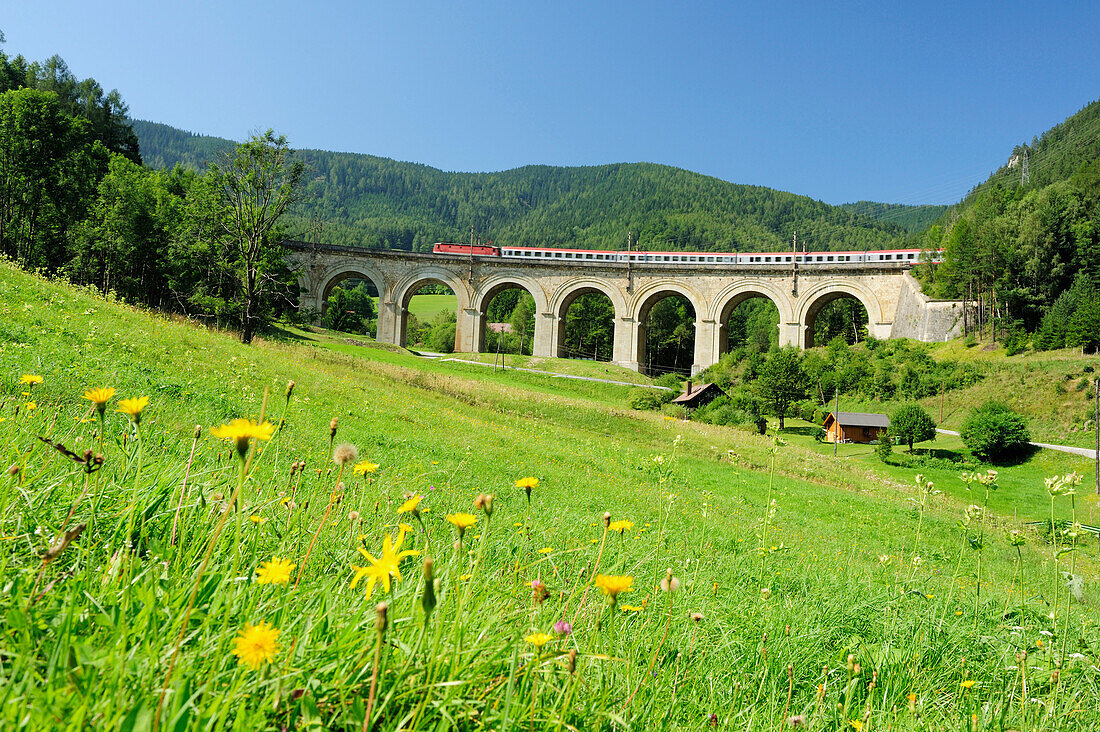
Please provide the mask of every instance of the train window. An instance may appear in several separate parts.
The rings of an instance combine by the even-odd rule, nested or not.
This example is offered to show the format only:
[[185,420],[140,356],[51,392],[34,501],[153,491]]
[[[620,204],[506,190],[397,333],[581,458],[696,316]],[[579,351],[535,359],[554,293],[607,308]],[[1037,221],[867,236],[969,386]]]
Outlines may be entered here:
[[555,255],[554,256],[558,258],[562,257],[562,253],[558,252],[557,252],[553,254]]
[[830,255],[831,256],[827,256],[826,261],[832,262],[833,260],[834,262],[834,257]]
[[909,253],[908,255],[908,259],[914,259],[914,255],[913,253]]
[[765,262],[769,262],[771,261],[771,257],[765,257],[764,260]]

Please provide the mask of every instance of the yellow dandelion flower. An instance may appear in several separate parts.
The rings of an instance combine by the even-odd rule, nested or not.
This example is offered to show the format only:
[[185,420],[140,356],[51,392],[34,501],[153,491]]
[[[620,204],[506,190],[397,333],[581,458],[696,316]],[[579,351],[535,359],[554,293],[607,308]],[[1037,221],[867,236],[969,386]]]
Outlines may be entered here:
[[512,525],[516,528],[520,528],[524,526],[525,525],[521,522],[516,522]]
[[122,399],[118,404],[118,412],[126,414],[131,417],[135,424],[140,424],[142,413],[144,409],[149,403],[149,398],[144,396],[142,397]]
[[43,377],[39,375],[24,374],[19,378],[19,383],[25,385],[34,385],[43,383]]
[[639,606],[627,605],[621,605],[621,611],[626,612],[631,612],[635,613],[643,610],[643,608]]
[[252,523],[257,525],[266,522],[266,519],[258,515],[251,515],[249,518]]
[[625,520],[612,521],[608,526],[609,531],[615,531],[621,534],[625,531],[631,529],[634,525],[631,521]]
[[474,525],[478,519],[475,515],[467,513],[458,513],[456,514],[449,514],[446,516],[446,520],[456,526],[461,534],[467,528]]
[[382,555],[377,559],[363,548],[359,546],[358,551],[369,560],[370,566],[363,568],[352,565],[356,572],[351,584],[353,590],[363,576],[368,578],[366,593],[367,597],[371,597],[376,582],[381,581],[386,592],[390,592],[391,586],[390,577],[394,576],[399,582],[402,578],[399,568],[400,563],[405,556],[418,556],[421,552],[414,550],[401,550],[406,532],[401,531],[396,542],[393,541],[392,536],[388,534],[384,537]]
[[526,641],[540,649],[549,642],[554,639],[554,636],[544,633],[535,633],[525,637]]
[[852,728],[856,730],[856,732],[862,732],[864,725],[863,721],[859,720],[849,720],[849,724],[850,724]]
[[275,556],[270,561],[262,563],[256,570],[256,584],[287,584],[290,579],[291,572],[298,566],[286,560]]
[[37,409],[37,404],[32,401],[25,403],[24,407],[25,411],[29,412]]
[[419,504],[423,499],[423,495],[415,494],[403,503],[398,509],[398,513],[404,513],[416,510]]
[[591,539],[590,542],[590,544],[597,544],[599,543],[599,539]]
[[243,458],[249,447],[250,440],[254,439],[261,440],[270,440],[274,434],[275,426],[268,422],[259,424],[248,419],[238,418],[225,425],[211,428],[210,435],[216,438],[234,442],[239,455]]
[[378,469],[379,465],[371,462],[369,460],[365,460],[358,463],[354,466],[353,470],[356,475],[373,474]]
[[552,552],[554,550],[550,547],[545,547],[541,549],[540,548],[539,553],[544,554],[548,554]]
[[104,411],[107,402],[113,397],[115,392],[114,388],[108,387],[104,388],[97,388],[89,389],[83,394],[84,398],[90,400],[101,413]]
[[616,602],[618,594],[632,590],[632,585],[634,578],[630,576],[619,576],[597,575],[595,579],[596,586],[605,591],[613,603]]
[[468,573],[459,576],[459,580],[462,581],[466,581],[472,578],[473,575]]
[[399,523],[398,527],[402,533],[408,533],[416,531],[413,526],[409,524],[405,523]]
[[960,686],[966,689],[971,689],[976,683],[976,681],[968,679],[960,683]]
[[239,632],[235,640],[235,649],[231,652],[239,658],[239,663],[257,670],[264,662],[271,662],[280,649],[277,641],[280,631],[264,621],[255,625],[247,624]]
[[539,480],[534,477],[525,477],[515,481],[515,487],[517,488],[530,489],[537,488],[539,484]]

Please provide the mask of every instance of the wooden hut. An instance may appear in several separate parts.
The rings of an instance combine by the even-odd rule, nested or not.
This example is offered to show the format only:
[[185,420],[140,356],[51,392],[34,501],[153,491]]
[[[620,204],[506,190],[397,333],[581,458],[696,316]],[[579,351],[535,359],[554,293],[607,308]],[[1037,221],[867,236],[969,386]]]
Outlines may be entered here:
[[881,414],[867,413],[841,412],[836,413],[830,412],[825,419],[823,426],[826,431],[826,442],[842,442],[867,443],[885,438],[886,432],[890,425],[889,417]]
[[690,411],[707,404],[726,393],[718,385],[710,383],[704,383],[693,386],[693,381],[687,380],[685,386],[685,391],[671,400],[672,404],[680,404]]

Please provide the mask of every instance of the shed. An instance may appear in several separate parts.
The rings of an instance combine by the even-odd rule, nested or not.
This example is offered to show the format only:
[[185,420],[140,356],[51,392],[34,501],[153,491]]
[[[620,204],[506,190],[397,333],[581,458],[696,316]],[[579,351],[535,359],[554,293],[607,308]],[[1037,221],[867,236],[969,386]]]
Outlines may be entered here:
[[867,443],[880,439],[889,427],[890,423],[889,417],[883,414],[844,412],[830,412],[825,419],[823,426],[826,430],[826,442],[844,442]]
[[725,394],[724,390],[715,384],[705,383],[693,386],[693,381],[687,380],[685,386],[685,391],[671,400],[672,404],[679,404],[690,410],[706,405],[718,397]]

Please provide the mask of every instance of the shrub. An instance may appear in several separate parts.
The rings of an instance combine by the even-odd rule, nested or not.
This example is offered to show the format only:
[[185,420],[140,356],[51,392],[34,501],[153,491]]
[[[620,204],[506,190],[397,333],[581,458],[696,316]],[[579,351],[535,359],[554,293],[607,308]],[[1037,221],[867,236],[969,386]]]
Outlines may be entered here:
[[682,391],[682,386],[683,380],[678,374],[670,372],[665,374],[654,380],[654,385],[665,387],[672,390],[675,393]]
[[916,403],[908,403],[898,408],[891,417],[891,424],[889,428],[889,435],[907,444],[911,453],[914,443],[929,440],[934,440],[936,435],[936,425],[926,410]]
[[663,405],[661,412],[666,415],[678,419],[687,419],[688,415],[687,409],[682,404],[670,404],[672,403]]
[[999,402],[990,401],[973,411],[961,426],[960,435],[963,441],[976,457],[990,461],[1000,459],[1026,446],[1031,441],[1024,418]]
[[875,452],[879,459],[886,462],[892,452],[892,441],[888,438],[884,438],[879,440],[875,448]]
[[657,410],[667,403],[673,398],[674,394],[667,391],[644,388],[635,388],[630,392],[628,400],[629,405],[632,409],[639,410]]

